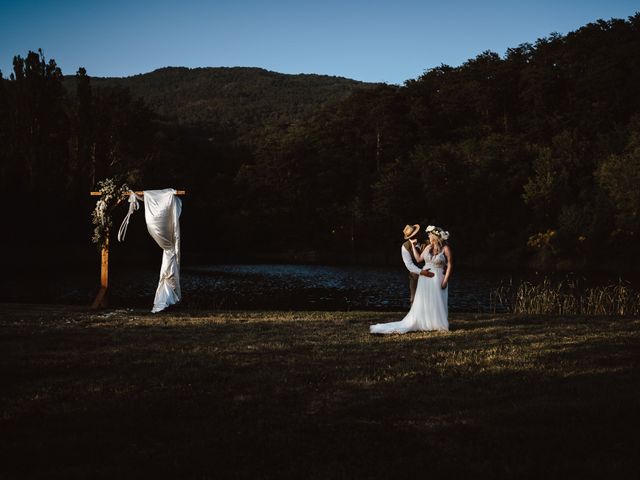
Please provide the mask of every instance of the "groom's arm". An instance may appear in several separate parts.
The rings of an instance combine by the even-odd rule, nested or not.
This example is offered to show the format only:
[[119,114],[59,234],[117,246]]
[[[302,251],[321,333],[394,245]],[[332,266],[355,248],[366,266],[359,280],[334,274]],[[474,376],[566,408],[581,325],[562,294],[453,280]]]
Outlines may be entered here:
[[406,267],[409,272],[414,273],[419,275],[421,271],[421,269],[414,264],[411,257],[411,253],[403,246],[401,246],[402,256],[402,258]]

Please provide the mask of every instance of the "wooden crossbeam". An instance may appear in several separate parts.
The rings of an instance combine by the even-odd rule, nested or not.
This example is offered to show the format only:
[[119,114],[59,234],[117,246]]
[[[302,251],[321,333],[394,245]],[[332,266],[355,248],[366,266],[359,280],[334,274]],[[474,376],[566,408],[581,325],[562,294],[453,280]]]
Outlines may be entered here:
[[[182,196],[186,195],[186,191],[182,190],[176,190],[176,195]],[[94,191],[90,192],[91,197],[92,196],[101,196],[102,194],[101,192],[97,191]],[[145,193],[142,191],[135,191],[134,193],[138,195],[142,195]],[[127,195],[129,194],[128,192],[123,194],[123,195]]]
[[[109,248],[109,233],[107,230],[107,237],[101,251],[101,286],[91,306],[92,309],[104,308],[108,306],[107,289],[108,291],[108,270]],[[185,190],[177,190],[175,194],[181,196],[187,195]],[[92,196],[101,196],[103,193],[93,191],[89,193]],[[142,190],[133,192],[141,196],[145,194]],[[125,198],[129,193],[124,193],[122,198]]]

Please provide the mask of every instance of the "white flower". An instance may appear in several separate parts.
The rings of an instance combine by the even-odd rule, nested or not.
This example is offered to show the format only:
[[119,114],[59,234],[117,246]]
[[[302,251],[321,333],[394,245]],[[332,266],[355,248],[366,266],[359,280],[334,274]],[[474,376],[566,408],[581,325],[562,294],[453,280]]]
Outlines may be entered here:
[[107,207],[107,203],[103,200],[99,200],[96,204],[96,215],[100,223],[103,225],[106,223],[105,220],[105,215]]
[[427,234],[428,233],[433,234],[439,237],[443,240],[447,240],[448,239],[450,235],[448,231],[446,231],[439,227],[433,225],[429,225],[426,229]]

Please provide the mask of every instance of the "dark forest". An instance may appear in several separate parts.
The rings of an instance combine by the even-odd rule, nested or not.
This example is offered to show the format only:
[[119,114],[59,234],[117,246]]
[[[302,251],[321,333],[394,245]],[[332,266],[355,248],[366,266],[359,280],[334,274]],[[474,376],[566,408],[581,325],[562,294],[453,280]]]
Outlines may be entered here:
[[123,79],[93,78],[82,68],[68,76],[41,51],[14,57],[12,73],[0,77],[0,186],[6,210],[2,240],[5,248],[52,249],[72,255],[96,249],[91,244],[90,213],[96,200],[88,196],[100,179],[114,177],[135,189],[176,188],[187,190],[182,221],[184,251],[217,259],[376,263],[396,259],[403,226],[408,223],[433,223],[450,230],[459,265],[484,268],[587,269],[636,269],[640,259],[640,49],[640,13],[625,20],[596,21],[566,35],[554,35],[508,49],[503,55],[487,51],[457,67],[442,65],[401,86],[363,83],[343,78],[314,75],[285,75],[254,68],[168,68]]

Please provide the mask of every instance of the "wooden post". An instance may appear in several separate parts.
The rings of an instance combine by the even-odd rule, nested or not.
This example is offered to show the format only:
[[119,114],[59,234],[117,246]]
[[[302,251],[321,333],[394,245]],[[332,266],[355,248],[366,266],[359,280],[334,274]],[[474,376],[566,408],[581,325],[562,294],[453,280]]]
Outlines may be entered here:
[[107,231],[106,239],[101,251],[101,287],[91,306],[92,309],[103,308],[108,306],[107,292],[108,286],[108,269],[109,247],[109,232]]
[[[104,244],[101,251],[101,286],[99,291],[91,306],[92,309],[105,308],[108,304],[107,292],[108,290],[108,270],[109,248],[109,231],[107,230]],[[183,190],[177,190],[175,195],[182,196],[187,193]],[[97,192],[91,191],[90,196],[100,196],[101,192]],[[136,191],[136,195],[142,195],[145,193],[141,191]],[[125,198],[129,194],[125,194]]]

